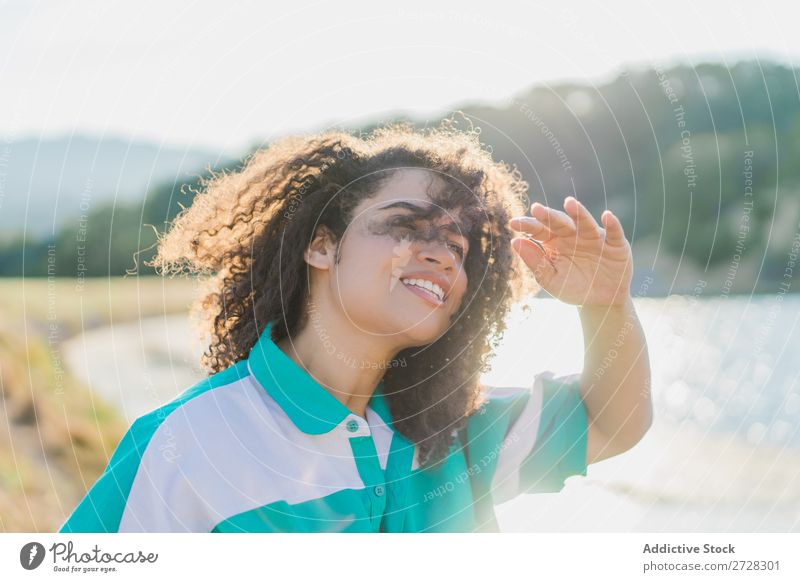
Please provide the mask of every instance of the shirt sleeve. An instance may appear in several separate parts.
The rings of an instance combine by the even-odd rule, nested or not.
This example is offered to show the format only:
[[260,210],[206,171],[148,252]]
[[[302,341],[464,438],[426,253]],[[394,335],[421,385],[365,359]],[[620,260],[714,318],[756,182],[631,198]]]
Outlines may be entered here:
[[[88,532],[103,533],[209,531],[205,526],[209,519],[207,508],[198,497],[182,470],[180,462],[183,458],[176,459],[174,454],[175,436],[157,413],[153,412],[137,419],[127,431],[115,450],[106,468],[61,527],[58,533],[75,533]],[[182,449],[188,453],[188,448],[183,444]]]
[[59,530],[59,533],[82,533],[86,532],[103,533],[111,533],[118,532],[121,519],[125,509],[130,490],[141,461],[142,455],[148,443],[149,437],[141,429],[141,419],[137,419],[124,435],[114,452],[104,471],[88,491]]
[[536,375],[531,388],[488,388],[486,401],[479,411],[470,418],[467,425],[468,453],[474,479],[479,489],[489,492],[494,504],[507,501],[522,493],[538,493],[562,491],[567,477],[587,474],[586,456],[588,433],[588,416],[580,391],[580,374],[555,377],[550,370]]

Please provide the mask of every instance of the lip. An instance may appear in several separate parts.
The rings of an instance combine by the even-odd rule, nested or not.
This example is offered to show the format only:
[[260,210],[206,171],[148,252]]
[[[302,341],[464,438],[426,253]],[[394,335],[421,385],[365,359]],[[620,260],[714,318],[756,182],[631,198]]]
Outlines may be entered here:
[[424,300],[435,307],[439,307],[445,304],[444,302],[439,300],[436,296],[420,288],[415,286],[411,286],[401,283],[407,290],[417,295]]
[[[421,297],[427,300],[432,304],[438,306],[443,305],[448,299],[451,288],[450,281],[442,275],[428,271],[417,271],[405,273],[400,277],[401,283],[405,288],[415,293]],[[443,300],[441,301],[418,288],[413,286],[409,286],[402,283],[402,279],[420,279],[429,281],[438,285],[443,290]]]

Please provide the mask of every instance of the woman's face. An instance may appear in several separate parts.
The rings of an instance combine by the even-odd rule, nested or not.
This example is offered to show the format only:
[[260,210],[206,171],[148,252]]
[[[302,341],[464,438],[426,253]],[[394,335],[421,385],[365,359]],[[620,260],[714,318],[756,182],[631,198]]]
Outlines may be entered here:
[[447,331],[452,315],[458,311],[467,287],[464,259],[469,251],[466,227],[460,223],[458,211],[448,211],[434,204],[427,194],[428,189],[444,188],[444,183],[435,173],[421,169],[403,169],[394,173],[383,184],[374,196],[364,200],[355,208],[352,220],[341,241],[338,260],[334,263],[329,281],[335,304],[349,321],[364,332],[394,338],[399,349],[430,343]]

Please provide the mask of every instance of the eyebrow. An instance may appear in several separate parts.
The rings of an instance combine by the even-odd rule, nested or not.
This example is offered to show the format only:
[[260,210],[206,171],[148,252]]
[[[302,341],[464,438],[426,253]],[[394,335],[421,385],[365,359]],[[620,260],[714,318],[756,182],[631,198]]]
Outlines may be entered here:
[[[398,201],[380,207],[376,210],[380,211],[392,209],[405,209],[413,212],[419,215],[425,216],[436,212],[435,210],[431,210],[432,203],[427,207],[405,201]],[[452,221],[438,227],[465,238],[469,238],[464,233],[467,231],[466,226],[459,222],[452,222]]]
[[419,210],[424,208],[422,206],[405,201],[398,201],[379,207],[378,210],[384,210],[394,208],[403,208],[411,210]]

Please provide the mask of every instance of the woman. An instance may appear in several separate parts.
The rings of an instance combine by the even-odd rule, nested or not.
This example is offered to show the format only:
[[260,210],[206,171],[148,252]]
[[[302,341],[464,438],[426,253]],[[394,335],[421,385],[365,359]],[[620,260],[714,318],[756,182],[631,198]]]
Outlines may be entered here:
[[[558,491],[570,475],[586,475],[586,465],[628,449],[644,435],[651,421],[647,351],[629,293],[632,269],[630,248],[617,218],[607,211],[601,228],[575,198],[565,200],[565,213],[535,204],[532,217],[523,216],[528,185],[506,165],[493,162],[474,132],[461,132],[448,123],[420,133],[402,124],[380,128],[364,139],[339,131],[283,139],[252,155],[240,171],[214,175],[161,241],[154,264],[169,273],[185,270],[210,275],[211,289],[196,307],[208,319],[212,338],[202,360],[211,375],[172,401],[137,419],[120,442],[105,471],[59,531],[313,532],[496,531],[493,505],[523,492]],[[479,383],[513,302],[540,286],[561,300],[579,306],[587,343],[585,373],[557,379],[543,371],[528,388],[490,389]],[[607,350],[624,329],[626,337],[608,363]]]

